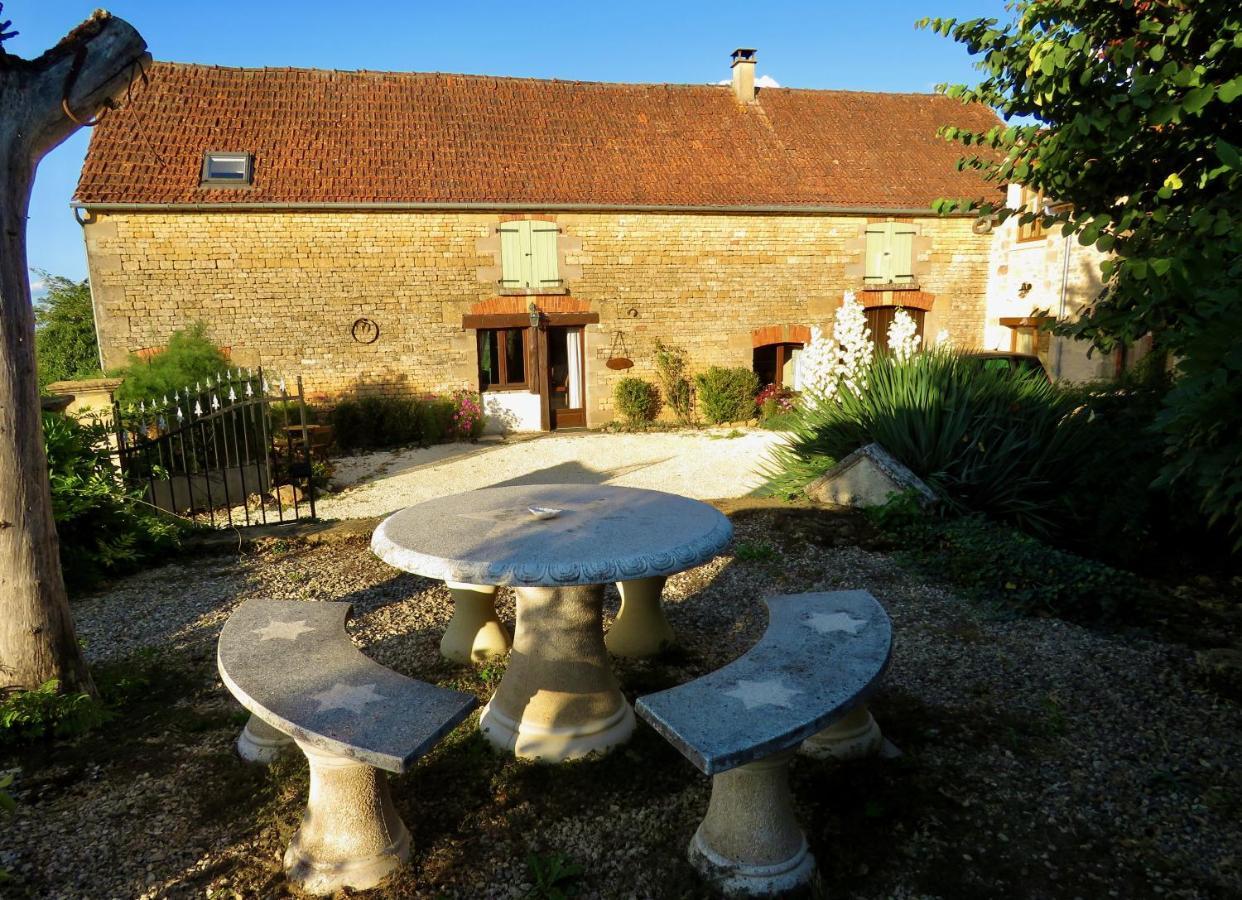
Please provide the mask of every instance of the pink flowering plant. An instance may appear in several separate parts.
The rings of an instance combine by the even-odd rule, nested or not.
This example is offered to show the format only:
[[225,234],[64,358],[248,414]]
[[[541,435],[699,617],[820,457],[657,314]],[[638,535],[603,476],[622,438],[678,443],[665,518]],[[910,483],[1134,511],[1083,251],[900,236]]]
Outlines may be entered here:
[[458,440],[476,440],[482,434],[484,423],[484,415],[478,395],[474,392],[467,390],[455,391],[452,397],[453,405],[452,426],[453,436]]
[[777,384],[767,384],[756,397],[756,402],[761,411],[767,414],[779,414],[791,412],[796,406],[797,393],[791,389]]

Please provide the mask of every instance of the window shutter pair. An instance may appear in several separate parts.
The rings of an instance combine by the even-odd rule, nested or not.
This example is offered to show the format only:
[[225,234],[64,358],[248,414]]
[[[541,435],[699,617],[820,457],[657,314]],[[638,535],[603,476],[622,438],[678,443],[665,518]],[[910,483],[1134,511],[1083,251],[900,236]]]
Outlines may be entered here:
[[896,222],[871,223],[866,227],[865,268],[864,283],[869,284],[912,284],[915,280],[913,272],[913,241],[916,231],[914,224]]
[[500,226],[502,275],[501,287],[536,290],[561,286],[558,270],[557,237],[561,230],[554,223],[524,220],[504,223]]

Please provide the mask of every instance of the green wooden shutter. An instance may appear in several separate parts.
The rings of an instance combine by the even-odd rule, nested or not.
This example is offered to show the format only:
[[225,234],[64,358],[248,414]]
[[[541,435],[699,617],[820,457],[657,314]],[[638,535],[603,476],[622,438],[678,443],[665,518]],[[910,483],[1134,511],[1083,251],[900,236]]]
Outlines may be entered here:
[[868,284],[883,284],[891,282],[890,250],[892,223],[871,223],[866,227],[865,266],[864,282]]
[[531,222],[532,288],[543,288],[559,287],[561,283],[558,271],[557,239],[560,231],[559,227],[552,223],[542,222]]
[[911,284],[915,282],[913,270],[913,241],[916,231],[912,224],[904,223],[892,223],[889,260],[891,280],[895,283],[902,284]]
[[515,221],[502,224],[500,228],[502,273],[500,283],[502,288],[526,288],[530,286],[530,260],[529,253],[530,235],[530,223],[525,221]]

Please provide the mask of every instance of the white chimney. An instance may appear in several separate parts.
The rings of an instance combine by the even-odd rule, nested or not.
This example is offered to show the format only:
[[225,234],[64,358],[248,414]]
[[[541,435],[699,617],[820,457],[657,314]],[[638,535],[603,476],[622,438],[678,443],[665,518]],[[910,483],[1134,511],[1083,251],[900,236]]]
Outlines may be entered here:
[[755,84],[756,50],[752,48],[739,48],[732,52],[732,86],[735,96],[740,103],[753,103],[756,97]]

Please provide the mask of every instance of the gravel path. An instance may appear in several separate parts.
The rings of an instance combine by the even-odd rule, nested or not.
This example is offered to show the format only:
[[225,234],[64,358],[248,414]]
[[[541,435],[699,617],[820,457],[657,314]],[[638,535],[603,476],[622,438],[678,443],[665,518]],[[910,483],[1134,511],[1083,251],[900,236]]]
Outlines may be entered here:
[[[665,599],[682,648],[658,660],[615,663],[629,697],[693,678],[743,653],[765,628],[762,596],[775,592],[862,587],[872,591],[892,615],[896,642],[893,667],[871,708],[903,757],[844,765],[797,759],[791,780],[826,893],[836,898],[1210,898],[1242,895],[1242,708],[1205,689],[1183,646],[1101,633],[1057,620],[999,618],[909,574],[872,545],[863,525],[851,517],[792,509],[735,512],[736,542],[750,562],[729,553],[670,580]],[[357,539],[318,547],[275,542],[244,556],[184,560],[131,578],[74,608],[93,662],[131,657],[142,647],[156,648],[182,683],[140,717],[17,761],[17,815],[0,833],[0,863],[17,877],[6,886],[16,897],[285,897],[279,858],[304,805],[305,764],[291,753],[269,769],[244,766],[230,752],[242,719],[214,673],[214,640],[234,604],[254,595],[353,602],[352,636],[369,655],[409,675],[489,696],[500,666],[474,669],[446,664],[436,652],[451,606],[443,586],[387,568]],[[415,836],[412,864],[371,897],[518,898],[535,887],[527,856],[561,854],[582,866],[580,897],[708,897],[683,858],[684,847],[706,807],[709,783],[644,725],[626,749],[595,762],[548,768],[504,759],[488,751],[470,721],[392,786],[396,803]],[[512,595],[501,591],[500,616],[512,623]],[[610,591],[606,615],[616,614],[617,596]]]
[[317,501],[317,513],[323,518],[354,518],[379,516],[418,502],[451,493],[504,484],[541,483],[607,484],[658,489],[699,499],[742,497],[754,491],[764,481],[758,470],[767,450],[781,439],[777,433],[761,430],[708,429],[699,431],[614,434],[587,432],[558,434],[493,443],[437,445],[429,448],[379,452],[337,460],[335,480],[347,489]]

